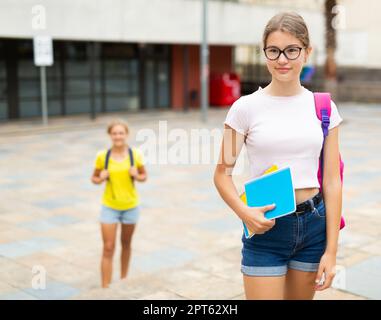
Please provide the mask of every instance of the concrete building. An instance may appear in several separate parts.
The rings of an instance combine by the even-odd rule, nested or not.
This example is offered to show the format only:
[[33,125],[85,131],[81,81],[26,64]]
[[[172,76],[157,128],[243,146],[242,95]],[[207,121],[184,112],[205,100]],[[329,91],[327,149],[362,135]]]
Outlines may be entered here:
[[[201,39],[201,0],[195,0],[41,0],[37,2],[32,0],[0,0],[0,120],[14,119],[41,116],[39,68],[33,64],[33,35],[49,35],[53,38],[54,56],[54,65],[47,69],[49,115],[63,115],[79,113],[101,112],[161,108],[181,109],[198,106],[200,96],[199,47]],[[281,10],[297,10],[308,23],[315,52],[312,60],[318,67],[324,63],[324,26],[323,1],[283,1],[247,0],[225,1],[209,0],[209,43],[210,73],[237,71],[243,73],[242,65],[255,63],[250,54],[254,48],[259,48],[264,26],[269,18]],[[369,35],[370,19],[364,19],[364,25],[353,25],[354,30],[363,30],[368,36],[366,40],[357,32],[362,51],[355,53],[354,59],[362,59],[371,66],[379,67],[380,62],[376,60],[377,50],[367,57],[364,51],[364,41],[375,41],[375,34]],[[361,10],[355,2],[347,0],[351,13]],[[263,67],[263,56],[258,55],[258,65]],[[253,73],[250,80],[260,79],[260,74]],[[343,57],[349,58],[347,52],[342,52]],[[369,1],[376,5],[377,1]],[[353,19],[347,19],[349,24]]]

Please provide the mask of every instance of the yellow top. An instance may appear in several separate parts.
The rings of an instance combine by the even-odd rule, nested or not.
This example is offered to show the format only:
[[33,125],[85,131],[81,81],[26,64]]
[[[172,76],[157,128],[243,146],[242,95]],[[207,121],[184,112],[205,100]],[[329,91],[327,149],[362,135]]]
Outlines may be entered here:
[[[130,162],[129,153],[123,161],[116,161],[110,155],[108,167],[109,178],[106,182],[102,200],[102,204],[116,210],[127,210],[135,207],[139,205],[139,196],[135,187],[129,174]],[[95,162],[95,168],[100,170],[104,169],[107,150],[108,149],[98,152]],[[132,148],[134,160],[134,166],[138,168],[144,165],[143,157],[141,153],[138,149]]]

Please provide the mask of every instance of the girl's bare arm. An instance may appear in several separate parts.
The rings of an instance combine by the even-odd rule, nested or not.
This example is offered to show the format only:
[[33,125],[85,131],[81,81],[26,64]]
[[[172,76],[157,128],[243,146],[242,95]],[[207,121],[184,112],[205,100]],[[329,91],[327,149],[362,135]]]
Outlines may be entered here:
[[269,220],[264,217],[265,212],[274,208],[275,207],[270,205],[261,207],[249,207],[241,201],[237,190],[232,179],[232,173],[237,159],[242,149],[244,143],[245,137],[230,127],[226,125],[225,126],[222,145],[219,160],[215,170],[214,181],[216,188],[223,199],[232,210],[236,213],[239,218],[243,220],[249,229],[255,233],[262,234],[272,228],[275,224],[275,220]]

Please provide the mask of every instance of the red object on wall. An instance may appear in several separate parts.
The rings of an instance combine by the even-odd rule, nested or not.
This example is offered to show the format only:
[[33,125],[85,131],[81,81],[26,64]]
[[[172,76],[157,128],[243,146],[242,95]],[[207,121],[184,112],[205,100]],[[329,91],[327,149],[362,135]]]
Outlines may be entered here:
[[[200,45],[182,44],[176,44],[172,45],[171,74],[171,104],[173,109],[184,109],[186,102],[187,97],[188,99],[188,107],[193,108],[198,108],[200,105],[200,54]],[[233,46],[221,45],[210,45],[209,49],[210,55],[210,74],[216,74],[230,71],[233,63]],[[185,66],[188,66],[188,72],[185,71]],[[194,98],[192,98],[192,93],[195,93]],[[187,79],[184,78],[187,74]]]
[[241,87],[240,80],[238,75],[234,73],[224,73],[220,74],[211,74],[209,84],[209,104],[215,106],[229,106],[240,97],[241,93]]

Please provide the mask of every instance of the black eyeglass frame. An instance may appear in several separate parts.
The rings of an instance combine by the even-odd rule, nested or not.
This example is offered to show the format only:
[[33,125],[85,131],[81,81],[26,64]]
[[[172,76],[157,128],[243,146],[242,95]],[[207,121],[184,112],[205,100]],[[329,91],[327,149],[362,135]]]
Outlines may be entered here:
[[[306,47],[291,46],[287,47],[286,48],[282,50],[279,48],[275,46],[268,46],[270,47],[263,48],[264,53],[266,58],[271,61],[273,61],[278,60],[281,54],[283,53],[283,54],[286,58],[286,59],[290,60],[294,60],[298,59],[302,50],[306,48]],[[274,48],[280,51],[277,57],[273,59],[271,59],[267,56],[266,51],[266,50],[270,48]],[[295,49],[299,49],[299,51],[298,56],[292,59],[290,59],[287,55],[285,51],[291,48]]]

